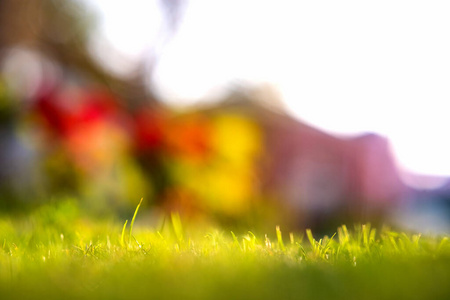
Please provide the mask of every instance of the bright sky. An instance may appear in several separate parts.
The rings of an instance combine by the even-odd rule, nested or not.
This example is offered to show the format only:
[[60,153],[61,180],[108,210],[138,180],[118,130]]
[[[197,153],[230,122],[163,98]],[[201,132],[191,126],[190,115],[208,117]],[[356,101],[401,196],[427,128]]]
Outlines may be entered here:
[[[212,96],[232,82],[241,81],[254,83],[271,82],[279,89],[290,112],[300,119],[332,133],[352,134],[370,131],[385,135],[390,139],[399,164],[411,171],[424,174],[450,175],[450,1],[383,0],[369,1],[258,1],[226,0],[220,1],[190,0],[176,36],[163,49],[156,72],[155,83],[163,99],[177,105],[189,105]],[[102,10],[101,38],[116,48],[114,55],[116,63],[111,65],[117,71],[127,72],[127,66],[145,56],[152,44],[158,41],[162,17],[159,1],[119,0],[89,0]]]

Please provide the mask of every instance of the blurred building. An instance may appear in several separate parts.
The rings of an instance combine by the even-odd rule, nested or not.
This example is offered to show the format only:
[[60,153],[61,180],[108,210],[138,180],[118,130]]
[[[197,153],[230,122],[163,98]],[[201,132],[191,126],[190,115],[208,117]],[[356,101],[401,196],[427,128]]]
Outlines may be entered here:
[[259,161],[258,171],[261,190],[260,197],[279,202],[285,207],[285,212],[301,226],[334,218],[353,217],[362,221],[382,217],[387,210],[399,204],[409,195],[408,189],[400,178],[386,138],[373,134],[368,134],[352,138],[339,138],[323,132],[289,116],[279,108],[268,106],[266,100],[261,98],[261,91],[248,89],[234,92],[218,106],[209,111],[233,112],[249,118],[260,126],[264,142],[264,155]]

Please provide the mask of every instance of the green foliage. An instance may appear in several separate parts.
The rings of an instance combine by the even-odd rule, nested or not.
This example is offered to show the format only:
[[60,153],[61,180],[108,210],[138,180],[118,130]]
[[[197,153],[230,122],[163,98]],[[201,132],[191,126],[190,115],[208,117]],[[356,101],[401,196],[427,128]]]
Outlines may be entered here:
[[[171,228],[162,227],[158,230],[139,226],[139,222],[134,225],[141,202],[136,209],[131,222],[128,241],[125,236],[127,222],[122,226],[117,222],[83,219],[75,214],[70,206],[61,205],[57,208],[45,209],[24,218],[0,217],[0,293],[2,299],[44,298],[49,299],[126,299],[131,298],[178,299],[278,299],[293,298],[316,299],[448,299],[450,295],[450,242],[448,237],[424,236],[393,231],[388,228],[374,229],[368,224],[354,226],[351,231],[344,225],[338,228],[335,234],[317,239],[309,229],[305,232],[307,239],[303,240],[303,234],[290,233],[288,242],[283,241],[281,229],[277,226],[273,232],[262,237],[249,231],[241,235],[218,230],[206,230],[189,226],[183,222],[178,214],[171,214]],[[64,211],[72,215],[64,221]],[[271,240],[271,236],[277,240],[274,244]]]

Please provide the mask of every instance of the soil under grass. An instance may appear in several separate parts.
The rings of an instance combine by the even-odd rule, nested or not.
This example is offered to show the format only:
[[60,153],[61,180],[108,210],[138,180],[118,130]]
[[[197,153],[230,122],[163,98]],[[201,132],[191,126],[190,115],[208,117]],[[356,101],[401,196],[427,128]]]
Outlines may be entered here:
[[0,299],[363,299],[450,299],[450,241],[445,237],[424,236],[394,232],[387,229],[373,229],[369,224],[357,226],[348,231],[345,225],[336,230],[336,235],[319,239],[315,238],[310,231],[297,234],[289,234],[277,228],[267,235],[255,235],[251,232],[239,233],[198,228],[186,230],[176,214],[164,228],[155,229],[143,228],[130,228],[131,222],[122,230],[122,224],[82,219],[69,208],[61,206],[57,208],[48,208],[23,218],[0,217]]

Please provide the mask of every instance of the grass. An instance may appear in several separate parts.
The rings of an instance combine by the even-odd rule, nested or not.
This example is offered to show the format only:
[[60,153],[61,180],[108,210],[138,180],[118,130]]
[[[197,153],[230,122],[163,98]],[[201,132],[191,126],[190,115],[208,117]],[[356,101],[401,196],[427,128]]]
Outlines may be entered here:
[[63,203],[58,206],[45,207],[29,215],[20,217],[4,216],[0,218],[0,299],[367,299],[450,299],[450,242],[447,237],[424,236],[391,231],[387,228],[373,228],[368,224],[355,226],[350,230],[344,225],[338,228],[334,235],[318,238],[309,230],[297,234],[283,231],[277,226],[272,233],[261,235],[250,232],[237,233],[224,230],[197,228],[186,229],[178,214],[172,214],[169,222],[157,229],[134,225],[139,206],[136,210],[127,235],[127,222],[122,226],[119,222],[95,221],[83,217],[77,207],[71,204]]

